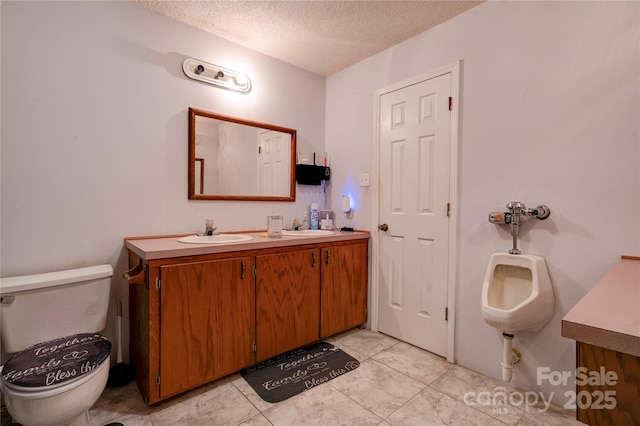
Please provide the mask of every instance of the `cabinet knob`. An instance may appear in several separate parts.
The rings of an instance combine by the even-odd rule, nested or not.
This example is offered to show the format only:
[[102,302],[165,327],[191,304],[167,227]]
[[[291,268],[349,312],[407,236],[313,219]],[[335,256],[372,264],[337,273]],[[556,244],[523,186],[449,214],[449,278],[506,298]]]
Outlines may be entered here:
[[384,224],[379,225],[379,230],[385,232],[387,231],[389,227],[388,226],[386,223]]

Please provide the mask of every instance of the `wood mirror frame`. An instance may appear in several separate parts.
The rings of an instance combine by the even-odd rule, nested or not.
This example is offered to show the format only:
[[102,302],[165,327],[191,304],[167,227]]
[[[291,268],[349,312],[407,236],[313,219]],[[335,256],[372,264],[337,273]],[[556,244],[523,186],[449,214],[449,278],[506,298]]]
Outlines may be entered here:
[[[296,130],[275,125],[228,116],[189,107],[188,146],[188,200],[234,200],[257,201],[295,201],[296,180],[295,176],[296,134]],[[289,157],[285,159],[289,167],[288,173],[283,173],[289,177],[288,188],[288,194],[269,195],[259,194],[228,194],[208,193],[203,191],[204,183],[204,161],[199,155],[196,159],[196,142],[197,134],[196,123],[197,117],[205,117],[223,122],[234,123],[246,126],[254,127],[260,130],[279,132],[290,136]],[[196,170],[201,171],[198,179],[200,186],[196,191]],[[239,170],[244,170],[252,165],[245,165],[239,164]],[[256,151],[261,152],[262,148],[256,139]],[[250,145],[255,141],[249,141]],[[282,181],[281,185],[286,184]]]

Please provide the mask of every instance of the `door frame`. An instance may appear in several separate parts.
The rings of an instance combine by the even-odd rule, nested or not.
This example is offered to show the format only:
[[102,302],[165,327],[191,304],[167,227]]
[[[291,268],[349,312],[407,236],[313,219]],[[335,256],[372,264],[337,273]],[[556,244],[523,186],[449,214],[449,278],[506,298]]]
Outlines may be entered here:
[[374,102],[373,175],[376,189],[373,194],[372,213],[372,227],[371,240],[372,244],[371,305],[371,331],[378,331],[379,311],[378,307],[379,277],[380,247],[378,226],[379,222],[380,192],[380,166],[379,162],[380,136],[380,99],[384,94],[446,74],[451,72],[451,95],[452,99],[451,120],[450,166],[449,199],[451,203],[448,236],[449,240],[447,294],[447,303],[448,311],[446,357],[448,362],[455,362],[454,356],[455,342],[455,325],[456,311],[455,307],[457,274],[459,190],[459,161],[460,123],[460,87],[462,60],[458,60],[453,63],[412,78],[379,89],[374,92]]

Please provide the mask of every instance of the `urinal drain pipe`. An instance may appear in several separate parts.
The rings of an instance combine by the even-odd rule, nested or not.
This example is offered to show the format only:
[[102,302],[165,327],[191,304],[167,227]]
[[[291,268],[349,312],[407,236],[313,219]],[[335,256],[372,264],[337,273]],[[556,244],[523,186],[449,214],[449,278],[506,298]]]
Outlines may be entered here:
[[513,334],[503,333],[503,355],[501,364],[502,366],[502,374],[503,382],[507,383],[511,382],[512,371],[516,363],[520,361],[520,352],[512,348],[512,343],[514,336]]

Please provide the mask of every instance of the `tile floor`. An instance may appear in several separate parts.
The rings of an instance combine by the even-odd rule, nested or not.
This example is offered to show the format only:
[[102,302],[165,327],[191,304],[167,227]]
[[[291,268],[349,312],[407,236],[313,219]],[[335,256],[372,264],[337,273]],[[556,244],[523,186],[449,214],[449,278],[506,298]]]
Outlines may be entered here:
[[[238,373],[155,406],[146,407],[134,383],[120,388],[107,388],[90,412],[92,423],[99,426],[118,421],[127,426],[170,425],[174,426],[221,425],[273,426],[286,425],[452,425],[579,425],[574,412],[553,405],[546,411],[542,405],[526,408],[519,397],[523,393],[513,388],[504,389],[504,384],[462,367],[450,364],[439,357],[385,335],[365,330],[355,329],[326,340],[358,359],[361,363],[360,367],[331,381],[276,404],[267,403],[260,398]],[[499,405],[491,404],[501,392],[516,403],[511,405]],[[480,396],[492,395],[489,399]]]

